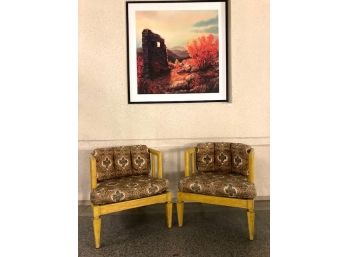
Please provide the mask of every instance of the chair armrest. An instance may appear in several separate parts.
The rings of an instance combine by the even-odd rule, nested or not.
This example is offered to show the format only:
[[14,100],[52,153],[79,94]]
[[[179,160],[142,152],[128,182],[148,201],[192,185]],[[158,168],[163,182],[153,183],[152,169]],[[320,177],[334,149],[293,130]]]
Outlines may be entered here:
[[185,165],[184,169],[184,173],[185,177],[189,176],[194,173],[196,172],[196,165],[195,161],[196,157],[196,150],[194,146],[193,148],[189,148],[185,150],[184,157]]
[[[155,177],[162,178],[163,174],[163,162],[162,153],[160,151],[150,148],[148,148],[149,152],[150,152],[151,160],[151,172],[153,177]],[[157,177],[156,174],[155,167],[154,163],[153,156],[156,156],[157,160]]]
[[254,175],[255,177],[254,168],[254,149],[250,149],[252,150],[249,152],[248,160],[249,164],[248,171],[249,169],[248,176],[248,182],[250,182],[254,183],[254,178],[255,180]]
[[91,189],[92,191],[95,187],[96,189],[97,184],[97,180],[96,165],[96,160],[94,156],[90,155],[90,172],[91,178],[90,183],[91,181]]

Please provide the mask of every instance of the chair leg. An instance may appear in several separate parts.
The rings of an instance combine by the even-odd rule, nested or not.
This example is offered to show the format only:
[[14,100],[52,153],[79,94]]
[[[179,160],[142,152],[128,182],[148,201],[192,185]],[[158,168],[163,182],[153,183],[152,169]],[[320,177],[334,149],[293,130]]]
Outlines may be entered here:
[[247,213],[248,221],[249,240],[253,240],[254,238],[254,225],[255,217],[255,213],[253,209],[248,209]]
[[172,227],[172,211],[173,203],[171,202],[167,202],[166,205],[166,217],[167,227],[170,228]]
[[93,222],[94,233],[95,241],[95,248],[100,248],[100,240],[101,224],[101,219],[98,215],[97,217],[94,217]]
[[177,209],[178,225],[180,227],[184,226],[183,225],[183,221],[184,209],[184,202],[180,201],[179,203],[179,199],[177,203],[176,202]]

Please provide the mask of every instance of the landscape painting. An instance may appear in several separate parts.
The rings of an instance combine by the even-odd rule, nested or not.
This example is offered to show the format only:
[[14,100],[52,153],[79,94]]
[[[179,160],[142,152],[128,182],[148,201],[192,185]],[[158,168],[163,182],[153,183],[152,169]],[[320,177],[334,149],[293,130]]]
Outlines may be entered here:
[[226,44],[226,2],[221,1],[217,2],[173,2],[163,3],[149,2],[143,3],[127,2],[128,55],[129,103],[143,102],[182,102],[227,101],[227,62],[226,57],[227,51]]

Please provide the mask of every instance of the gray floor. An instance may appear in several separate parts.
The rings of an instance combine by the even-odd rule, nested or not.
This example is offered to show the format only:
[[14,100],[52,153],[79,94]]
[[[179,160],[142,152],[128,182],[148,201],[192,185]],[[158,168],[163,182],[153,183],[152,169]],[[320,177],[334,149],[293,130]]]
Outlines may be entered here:
[[131,257],[142,256],[154,256],[158,257],[175,256],[238,256],[261,257],[270,255],[270,222],[269,201],[257,201],[255,205],[256,213],[255,227],[256,231],[254,241],[249,241],[247,237],[247,226],[246,211],[242,209],[191,203],[185,205],[184,225],[181,229],[177,227],[175,204],[173,210],[173,228],[167,229],[165,225],[164,205],[156,205],[139,208],[108,215],[102,217],[101,248],[95,250],[93,234],[91,210],[89,206],[79,206],[79,219],[78,226],[79,242],[78,249],[80,257],[105,256],[127,256]]

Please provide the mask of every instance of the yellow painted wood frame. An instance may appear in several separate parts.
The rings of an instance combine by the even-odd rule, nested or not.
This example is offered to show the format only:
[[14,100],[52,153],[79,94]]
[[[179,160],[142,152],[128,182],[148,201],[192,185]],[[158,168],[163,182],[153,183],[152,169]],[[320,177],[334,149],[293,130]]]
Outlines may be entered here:
[[[171,192],[166,192],[161,194],[143,198],[110,204],[100,205],[95,205],[91,204],[93,213],[93,224],[95,243],[95,248],[100,248],[101,221],[101,216],[104,215],[121,211],[144,206],[161,203],[165,203],[166,223],[168,228],[172,228],[172,197]],[[149,148],[150,155],[151,161],[151,176],[159,178],[162,178],[163,172],[163,164],[162,153],[157,150]],[[90,155],[90,163],[91,185],[91,190],[93,190],[97,185],[96,160],[94,156]]]
[[[184,208],[184,202],[196,202],[208,204],[218,205],[248,209],[247,210],[248,229],[249,235],[249,239],[252,240],[254,239],[254,224],[255,218],[254,203],[254,199],[242,199],[223,197],[213,196],[191,193],[181,192],[177,192],[177,205],[178,225],[180,228],[183,224]],[[185,150],[184,157],[185,164],[184,173],[185,176],[189,176],[196,172],[196,148],[190,148]],[[248,181],[254,183],[254,151],[252,148],[248,156],[249,163],[249,168]]]

